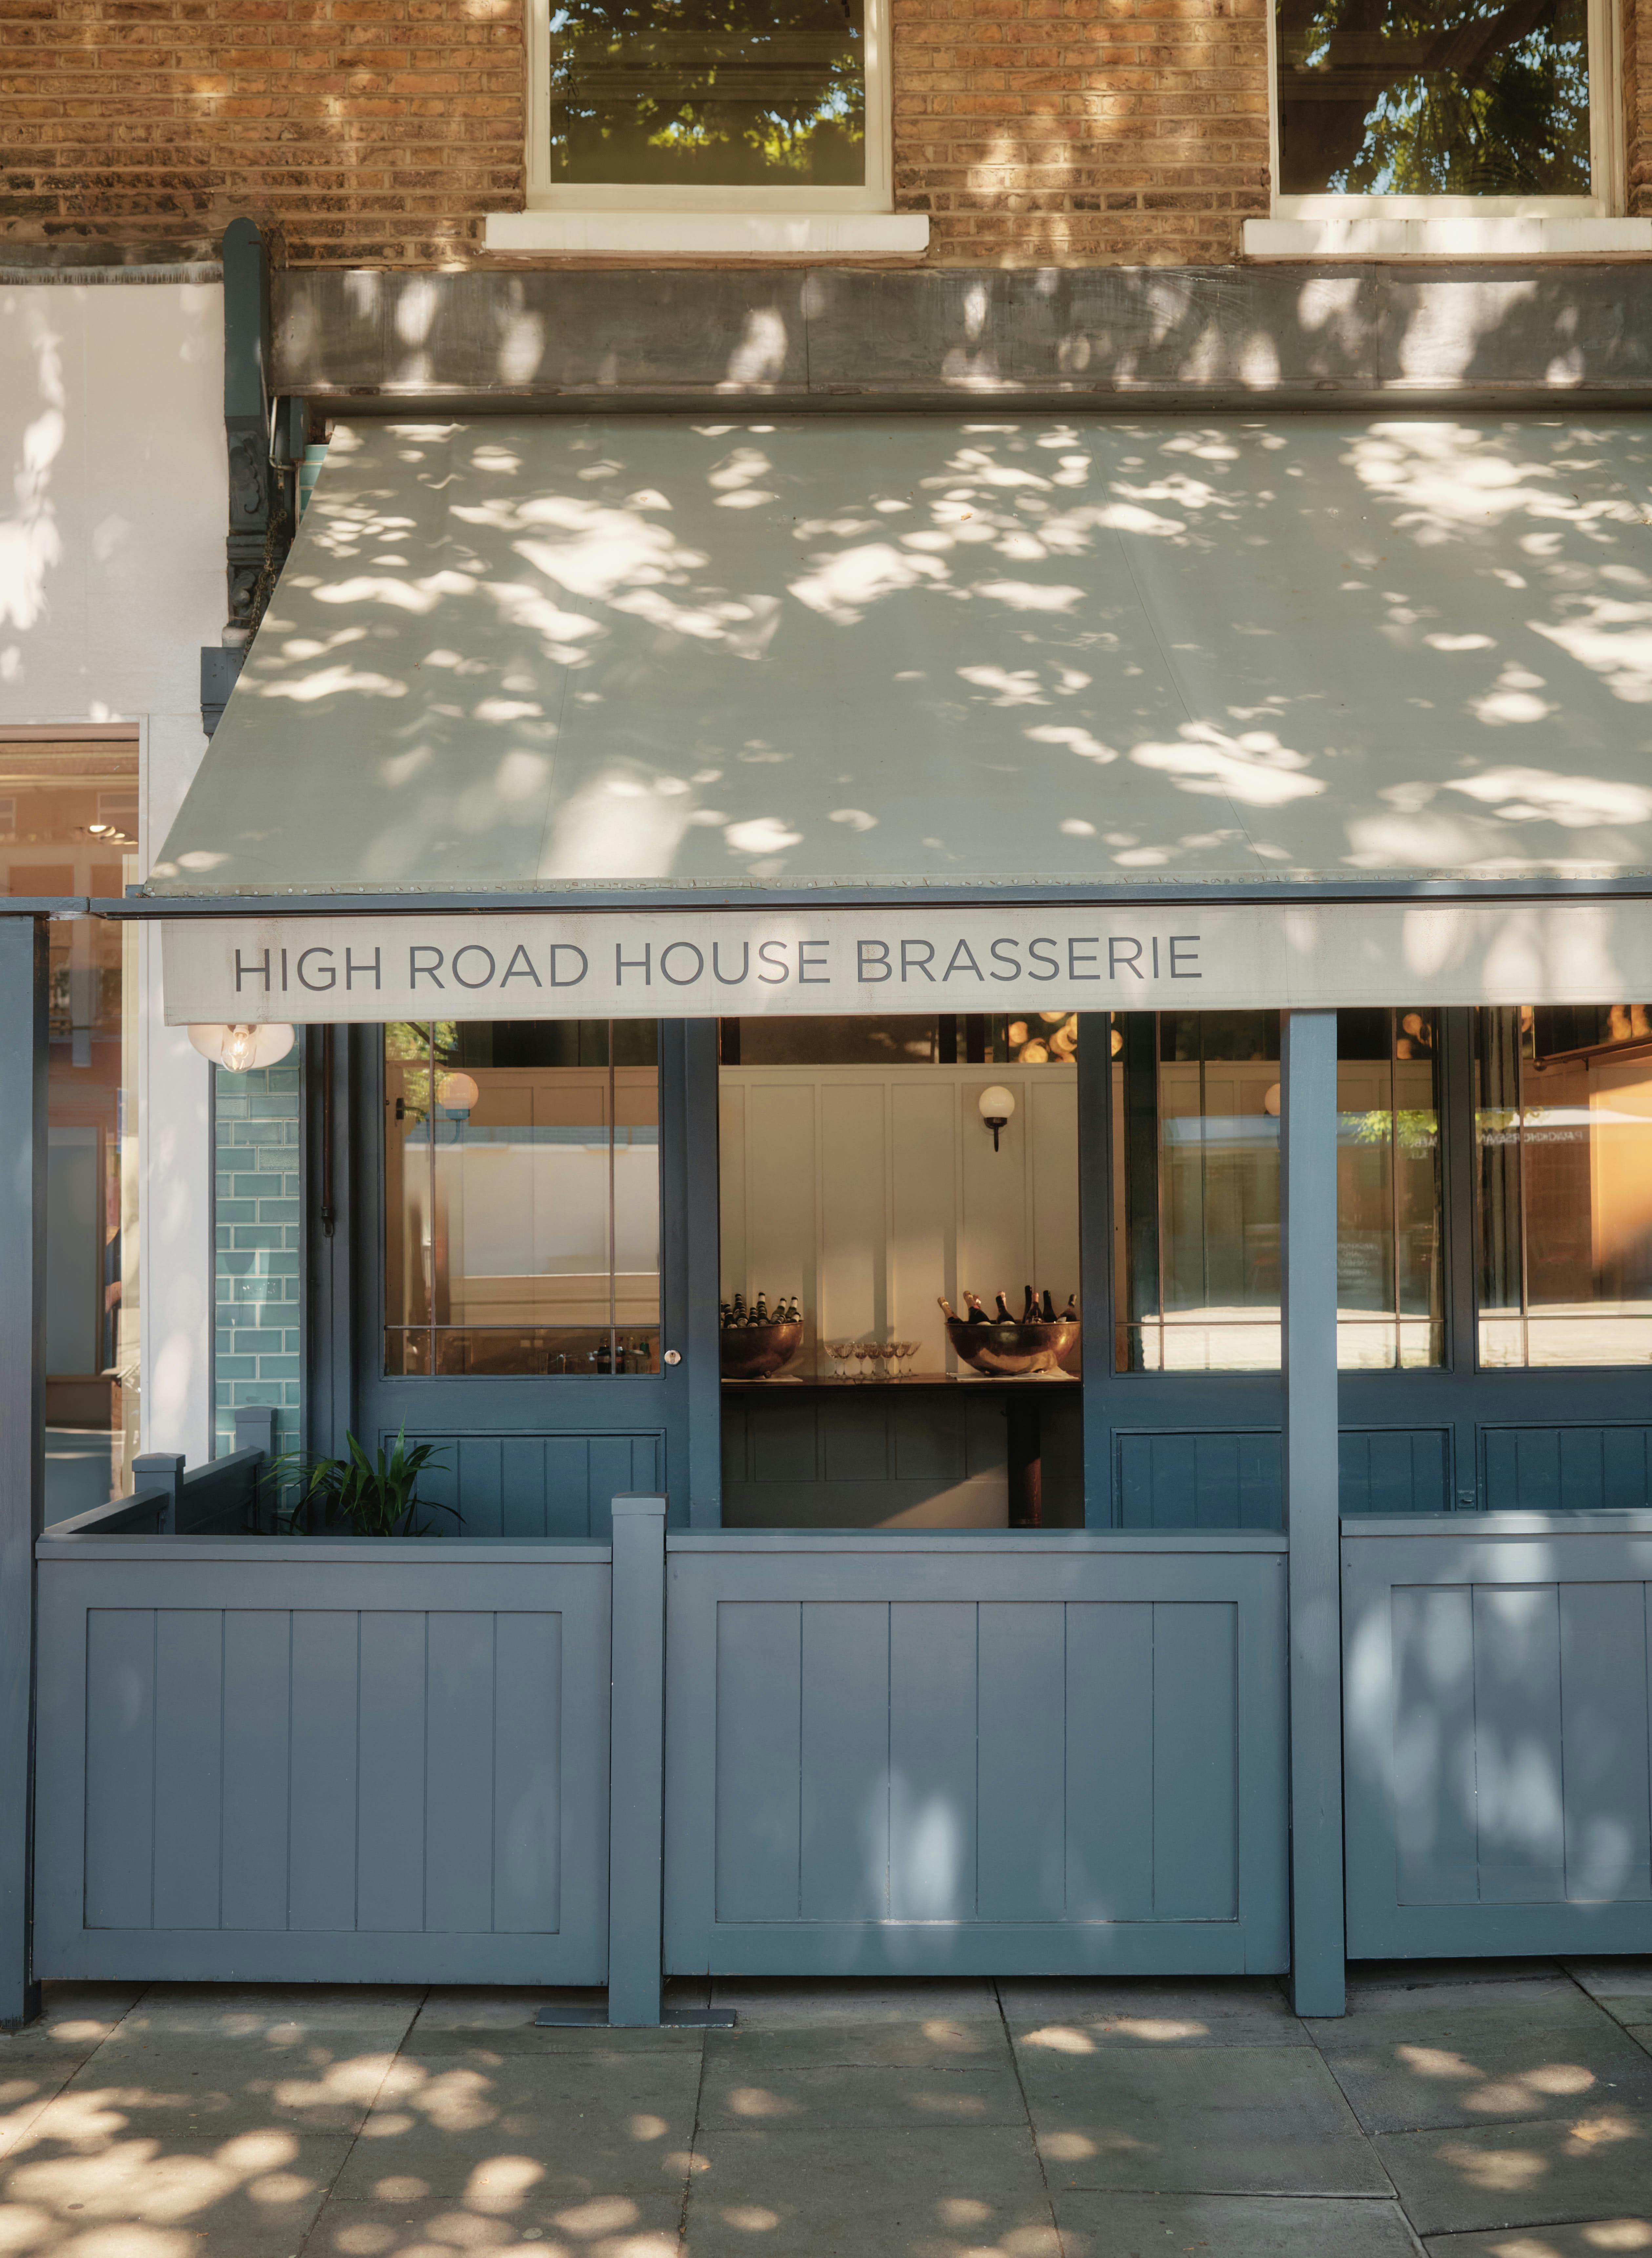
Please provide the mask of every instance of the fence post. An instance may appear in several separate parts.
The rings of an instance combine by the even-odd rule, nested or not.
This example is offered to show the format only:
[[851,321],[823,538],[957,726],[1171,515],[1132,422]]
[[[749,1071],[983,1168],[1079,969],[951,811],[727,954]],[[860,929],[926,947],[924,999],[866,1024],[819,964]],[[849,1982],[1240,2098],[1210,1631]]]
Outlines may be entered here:
[[249,1406],[238,1409],[233,1415],[234,1450],[238,1452],[251,1449],[260,1451],[267,1460],[274,1456],[274,1438],[275,1409],[267,1406]]
[[181,1529],[183,1478],[186,1461],[182,1455],[152,1453],[135,1456],[131,1467],[134,1490],[151,1488],[164,1493],[166,1499],[160,1533],[176,1534]]
[[44,1343],[47,1130],[47,947],[46,920],[13,914],[0,918],[0,1276],[5,1282],[0,1310],[0,2026],[16,2027],[39,2014],[39,1992],[32,1972],[32,1886],[35,1668],[35,1544],[42,1525],[44,1490]]
[[1338,2016],[1345,2012],[1345,1921],[1343,1891],[1337,1351],[1336,1015],[1334,1011],[1287,1011],[1282,1015],[1282,1134],[1283,1463],[1288,1548],[1292,1978],[1293,2005],[1300,2015]]
[[653,1495],[620,1495],[612,1502],[612,1543],[609,1854],[609,2023],[615,2027],[657,2027],[661,2023],[663,1913],[665,1551],[666,1498]]

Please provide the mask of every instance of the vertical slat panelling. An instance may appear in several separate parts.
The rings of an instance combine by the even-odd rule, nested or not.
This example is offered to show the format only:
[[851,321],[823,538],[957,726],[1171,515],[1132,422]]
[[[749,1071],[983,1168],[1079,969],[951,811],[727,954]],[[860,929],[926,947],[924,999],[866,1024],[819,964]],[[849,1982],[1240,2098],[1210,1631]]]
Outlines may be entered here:
[[155,1616],[153,1925],[160,1928],[217,1928],[220,1920],[220,1848],[222,1840],[224,1615],[217,1608],[159,1609]]
[[1370,1435],[1343,1430],[1338,1438],[1339,1509],[1343,1515],[1369,1513],[1373,1509],[1371,1501],[1372,1472]]
[[1559,1611],[1556,1587],[1499,1588],[1481,1585],[1473,1594],[1476,1787],[1480,1899],[1489,1904],[1557,1899],[1564,1895]]
[[986,1921],[1059,1921],[1065,1909],[1065,1723],[1066,1691],[1064,1609],[1058,1602],[984,1603],[979,1608],[977,1917]]
[[664,1488],[664,1470],[661,1461],[661,1438],[655,1434],[640,1434],[630,1438],[631,1466],[630,1488],[633,1494],[650,1495],[661,1493]]
[[361,1615],[360,1636],[360,1770],[357,1825],[358,1927],[364,1931],[414,1932],[424,1928],[426,1615],[422,1612],[374,1611]]
[[428,1617],[428,1660],[425,1689],[427,1757],[424,1853],[426,1928],[449,1932],[487,1931],[492,1923],[492,1855],[494,1831],[495,1618],[491,1614],[444,1611]]
[[1599,1511],[1604,1502],[1604,1434],[1601,1430],[1561,1430],[1559,1436],[1559,1495],[1563,1510],[1582,1512]]
[[[816,1187],[815,1092],[809,1086],[754,1083],[747,1090],[746,1124],[745,1275],[725,1275],[724,1287],[745,1292],[749,1300],[760,1289],[771,1297],[796,1291],[816,1328],[849,1325],[864,1329],[872,1320],[835,1311],[816,1274]],[[867,1161],[881,1182],[881,1153],[874,1152]]]
[[[1238,1527],[1278,1530],[1283,1523],[1283,1488],[1279,1438],[1271,1433],[1238,1437]],[[1228,1522],[1214,1525],[1230,1526]]]
[[1204,1434],[1193,1438],[1194,1467],[1193,1525],[1205,1529],[1231,1528],[1240,1522],[1243,1509],[1242,1493],[1242,1450],[1246,1438],[1239,1436]]
[[716,1904],[719,1921],[795,1921],[800,1908],[801,1638],[800,1607],[794,1602],[722,1602],[716,1608]]
[[1413,1587],[1394,1589],[1391,1600],[1393,1689],[1392,1768],[1398,1897],[1402,1904],[1470,1904],[1478,1897],[1476,1816],[1473,1609],[1469,1588]]
[[538,1435],[503,1438],[501,1445],[501,1535],[507,1538],[542,1539],[549,1536],[546,1480],[546,1438]]
[[225,1930],[277,1930],[288,1925],[291,1615],[283,1609],[235,1609],[224,1644],[224,1774],[221,1924]]
[[[421,1473],[418,1485],[421,1495],[433,1503],[459,1510],[463,1508],[461,1444],[451,1436],[424,1432],[406,1437],[409,1447],[426,1442],[435,1445],[436,1455]],[[452,1513],[432,1513],[427,1516],[441,1530],[458,1530],[459,1526]],[[388,1456],[395,1445],[395,1433],[381,1431],[379,1443]]]
[[500,1614],[495,1617],[495,1665],[492,1927],[497,1933],[552,1933],[560,1927],[561,1657],[562,1616],[559,1614]]
[[503,1535],[502,1442],[497,1437],[466,1437],[448,1456],[457,1462],[459,1473],[459,1504],[463,1522],[456,1523],[447,1516],[434,1516],[442,1533],[459,1532],[470,1538],[492,1538]]
[[1522,1430],[1515,1437],[1516,1499],[1512,1502],[1524,1511],[1553,1512],[1562,1510],[1559,1438],[1556,1430]]
[[975,1914],[977,1632],[975,1605],[968,1602],[900,1602],[890,1610],[890,1914],[895,1920],[971,1920]]
[[895,1336],[921,1344],[915,1368],[933,1373],[946,1370],[948,1344],[936,1296],[943,1293],[958,1305],[958,1284],[955,1269],[957,1092],[950,1084],[937,1087],[919,1079],[915,1082],[891,1081],[888,1096],[891,1127],[889,1323]]
[[589,1505],[590,1468],[588,1438],[569,1435],[545,1438],[545,1535],[551,1538],[584,1538],[591,1534]]
[[868,1395],[827,1395],[816,1405],[817,1478],[832,1482],[882,1481],[892,1473],[890,1426],[894,1410],[889,1398]]
[[801,1619],[801,1914],[805,1921],[880,1921],[887,1912],[889,1841],[888,1717],[888,1608],[886,1603],[823,1602],[802,1605]]
[[358,1618],[354,1612],[306,1610],[294,1614],[292,1642],[289,1927],[296,1930],[351,1930],[356,1925]]
[[1076,1072],[1029,1073],[1023,1087],[1030,1120],[1031,1200],[1033,1220],[1030,1276],[1025,1282],[1050,1291],[1057,1309],[1079,1290],[1078,1095]]
[[1148,1920],[1153,1914],[1153,1621],[1150,1603],[1076,1603],[1065,1608],[1067,1909],[1074,1920]]
[[820,1475],[817,1410],[814,1401],[807,1395],[789,1395],[751,1402],[751,1479],[759,1482],[813,1482]]
[[[819,1090],[819,1153],[817,1175],[820,1211],[818,1328],[821,1336],[882,1334],[888,1320],[886,1228],[886,1092],[882,1083],[823,1083]],[[795,1291],[790,1276],[781,1275],[766,1282],[769,1293]],[[808,1195],[797,1185],[791,1195],[794,1204],[803,1206]]]
[[155,1617],[153,1609],[95,1609],[87,1615],[85,1918],[88,1928],[147,1928],[153,1921],[155,1725]]
[[721,1249],[723,1269],[721,1298],[729,1300],[737,1288],[744,1292],[744,1281],[747,1274],[745,1213],[747,1092],[744,1084],[725,1076],[718,1077],[718,1147]]
[[1648,1476],[1648,1431],[1643,1428],[1608,1428],[1603,1431],[1603,1505],[1609,1509],[1641,1509],[1652,1503]]
[[612,1501],[615,1495],[629,1492],[632,1487],[630,1438],[624,1436],[592,1436],[588,1440],[587,1520],[590,1535],[601,1541],[609,1541],[612,1530]]
[[1481,1438],[1485,1474],[1485,1507],[1491,1512],[1515,1509],[1520,1503],[1514,1430],[1483,1429]]
[[1652,1810],[1648,1807],[1648,1743],[1647,1704],[1634,1694],[1647,1683],[1646,1587],[1639,1583],[1562,1585],[1559,1596],[1566,1898],[1586,1902],[1652,1897]]
[[1237,1912],[1237,1743],[1236,1608],[1228,1603],[1155,1602],[1153,1615],[1154,1912],[1159,1919],[1232,1919]]

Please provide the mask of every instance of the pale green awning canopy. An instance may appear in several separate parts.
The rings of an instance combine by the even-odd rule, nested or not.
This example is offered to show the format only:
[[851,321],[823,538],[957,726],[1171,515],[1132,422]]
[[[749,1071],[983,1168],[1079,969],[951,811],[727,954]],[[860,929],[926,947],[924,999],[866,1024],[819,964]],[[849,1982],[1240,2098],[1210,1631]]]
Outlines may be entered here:
[[1285,880],[1623,877],[1652,870],[1652,432],[1643,415],[1061,419],[993,415],[816,416],[726,423],[670,417],[342,425],[244,672],[154,869],[152,894],[533,892],[919,888],[1186,884],[1191,892]]

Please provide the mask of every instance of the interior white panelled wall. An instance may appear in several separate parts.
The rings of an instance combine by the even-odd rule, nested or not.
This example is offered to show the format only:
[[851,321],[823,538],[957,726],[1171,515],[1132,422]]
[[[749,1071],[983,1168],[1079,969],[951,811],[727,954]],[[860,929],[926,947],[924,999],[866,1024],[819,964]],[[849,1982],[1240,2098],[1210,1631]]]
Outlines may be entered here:
[[[794,1374],[823,1374],[832,1367],[820,1344],[832,1338],[894,1338],[921,1344],[912,1368],[933,1374],[956,1370],[936,1298],[944,1295],[962,1314],[964,1291],[975,1290],[988,1305],[1000,1287],[1019,1316],[1024,1284],[1050,1289],[1058,1308],[1079,1286],[1077,1076],[1070,1067],[724,1067],[720,1101],[723,1297],[799,1295],[807,1327]],[[993,1083],[1012,1090],[1017,1104],[995,1151],[977,1101]]]

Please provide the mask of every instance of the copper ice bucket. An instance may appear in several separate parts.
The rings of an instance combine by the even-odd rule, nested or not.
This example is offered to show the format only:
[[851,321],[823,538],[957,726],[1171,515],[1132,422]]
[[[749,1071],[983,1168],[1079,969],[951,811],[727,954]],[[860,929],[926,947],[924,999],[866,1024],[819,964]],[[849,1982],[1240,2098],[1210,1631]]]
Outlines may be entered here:
[[765,1380],[790,1361],[801,1343],[805,1327],[801,1321],[723,1328],[719,1333],[722,1378],[732,1381]]
[[960,1359],[975,1371],[992,1376],[1023,1376],[1059,1372],[1075,1375],[1080,1368],[1080,1321],[1063,1318],[1051,1322],[991,1321],[983,1324],[949,1317],[946,1322],[949,1338]]

